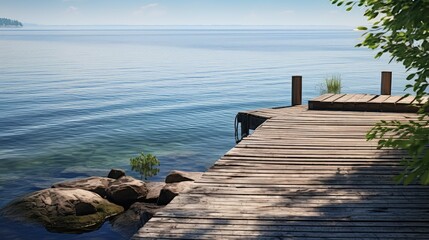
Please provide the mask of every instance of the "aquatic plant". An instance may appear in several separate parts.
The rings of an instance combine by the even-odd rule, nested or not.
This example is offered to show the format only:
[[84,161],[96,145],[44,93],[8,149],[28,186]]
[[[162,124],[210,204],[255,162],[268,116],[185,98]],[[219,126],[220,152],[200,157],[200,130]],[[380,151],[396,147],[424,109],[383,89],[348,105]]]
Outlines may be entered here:
[[160,170],[159,170],[158,166],[160,166],[160,162],[157,158],[157,157],[151,154],[146,154],[142,152],[139,156],[130,159],[130,164],[133,171],[137,172],[141,175],[141,179],[143,179],[143,177],[146,181],[148,177],[150,177],[154,176],[158,174]]
[[341,93],[342,84],[341,83],[341,76],[339,75],[332,75],[332,76],[325,78],[325,82],[320,85],[320,93],[323,94],[330,93],[337,94]]

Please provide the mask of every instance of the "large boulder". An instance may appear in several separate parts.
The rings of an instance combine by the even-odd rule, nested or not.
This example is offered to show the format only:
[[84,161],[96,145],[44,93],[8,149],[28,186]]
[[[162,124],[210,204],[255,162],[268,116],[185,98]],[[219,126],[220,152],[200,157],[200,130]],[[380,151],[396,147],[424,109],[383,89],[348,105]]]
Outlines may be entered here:
[[146,185],[143,181],[138,180],[128,176],[124,176],[116,180],[110,184],[107,190],[107,197],[113,202],[122,206],[128,207],[133,203],[139,201],[143,201],[145,198],[148,192]]
[[166,183],[174,183],[186,181],[195,181],[199,179],[200,179],[203,174],[202,172],[187,172],[175,170],[172,170],[167,176],[165,180]]
[[137,202],[131,205],[129,209],[123,213],[115,217],[110,220],[113,230],[121,234],[124,238],[128,239],[132,237],[132,235],[136,233],[147,221],[149,221],[152,216],[160,209],[164,206],[158,206],[155,204]]
[[165,205],[171,202],[175,197],[181,193],[184,193],[188,191],[192,188],[193,184],[194,183],[189,181],[185,181],[183,182],[167,184],[163,187],[160,193],[157,203],[157,205]]
[[80,189],[56,188],[51,188],[31,193],[14,201],[1,210],[0,214],[13,220],[19,221],[39,223],[44,225],[50,231],[76,233],[88,231],[96,229],[104,223],[105,219],[118,214],[124,211],[123,207],[117,205],[109,202],[97,194],[86,190]]
[[125,176],[125,171],[121,169],[111,169],[107,177],[110,178],[114,179],[118,179],[124,176]]
[[65,181],[63,182],[56,183],[51,187],[56,188],[70,188],[87,190],[98,194],[103,197],[106,197],[107,193],[107,189],[109,185],[115,181],[114,179],[102,177],[91,177],[87,178],[79,179]]
[[148,192],[145,198],[144,202],[152,203],[156,203],[159,197],[160,193],[162,189],[166,184],[162,182],[150,182],[145,184],[148,189]]

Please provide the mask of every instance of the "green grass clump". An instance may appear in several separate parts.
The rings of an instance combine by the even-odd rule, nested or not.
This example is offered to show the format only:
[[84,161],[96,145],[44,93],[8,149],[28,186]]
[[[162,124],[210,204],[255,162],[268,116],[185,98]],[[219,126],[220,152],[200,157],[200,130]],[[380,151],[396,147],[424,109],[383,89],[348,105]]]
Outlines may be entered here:
[[336,94],[340,94],[341,92],[342,85],[341,82],[341,76],[339,75],[332,75],[332,76],[325,78],[325,82],[321,84],[320,93],[322,94],[331,93]]

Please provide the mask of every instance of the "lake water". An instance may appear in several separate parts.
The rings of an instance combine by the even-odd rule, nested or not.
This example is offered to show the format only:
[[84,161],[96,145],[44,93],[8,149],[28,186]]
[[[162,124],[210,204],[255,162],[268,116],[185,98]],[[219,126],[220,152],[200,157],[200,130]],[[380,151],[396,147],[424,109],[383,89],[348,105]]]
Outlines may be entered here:
[[[401,65],[388,63],[388,59],[375,60],[373,50],[353,48],[360,40],[360,33],[349,29],[246,29],[150,28],[105,27],[67,28],[52,28],[0,30],[0,207],[23,194],[49,187],[52,183],[75,177],[84,177],[92,175],[106,175],[111,168],[124,168],[128,175],[140,177],[129,169],[129,158],[143,151],[155,154],[161,160],[161,172],[150,180],[161,181],[170,170],[204,171],[234,145],[234,117],[238,111],[268,107],[290,105],[291,75],[303,75],[303,101],[319,95],[319,85],[328,75],[341,74],[344,93],[380,93],[380,71],[389,70],[394,71],[393,94],[403,94],[405,71]],[[40,228],[24,228],[2,221],[0,223],[0,234],[7,239],[118,239],[119,235],[112,233],[108,222],[98,231],[81,235],[51,234]]]

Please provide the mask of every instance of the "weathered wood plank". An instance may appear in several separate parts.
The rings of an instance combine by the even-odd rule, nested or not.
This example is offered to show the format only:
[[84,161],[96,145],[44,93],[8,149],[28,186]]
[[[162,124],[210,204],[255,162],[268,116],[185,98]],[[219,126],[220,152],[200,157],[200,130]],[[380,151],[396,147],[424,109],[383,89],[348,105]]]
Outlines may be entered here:
[[357,94],[346,94],[341,97],[335,100],[334,103],[343,103],[354,97]]
[[348,99],[346,102],[349,103],[353,103],[357,102],[360,98],[364,97],[366,94],[354,94],[354,95],[353,97]]
[[[252,134],[218,160],[194,185],[190,191],[175,198],[163,211],[159,212],[135,235],[133,239],[269,239],[278,238],[313,239],[429,239],[429,188],[421,185],[397,186],[392,177],[402,171],[400,162],[406,153],[396,150],[380,150],[376,148],[377,143],[365,141],[365,133],[379,120],[397,120],[406,121],[417,118],[415,114],[403,113],[324,111],[307,110],[302,107],[291,108],[265,109],[249,113],[257,117],[270,115],[269,119]],[[317,99],[329,101],[321,104],[336,104],[335,99],[354,108],[359,108],[370,104],[382,106],[384,102],[395,110],[400,105],[406,106],[410,100],[395,96],[357,95],[326,95]]]
[[329,97],[322,100],[321,102],[327,103],[331,103],[336,101],[336,100],[341,98],[347,94],[333,94],[333,95]]
[[356,103],[366,103],[377,97],[376,95],[369,94],[365,94],[365,95],[357,100],[356,99]]
[[324,94],[313,99],[311,100],[316,101],[322,101],[334,95],[335,94],[327,93],[329,94]]
[[[382,228],[413,227],[413,226],[418,228],[425,227],[429,227],[429,222],[361,222],[356,221],[354,222],[341,221],[343,222],[327,221],[318,222],[316,221],[293,221],[282,219],[277,219],[276,221],[264,220],[252,220],[213,218],[204,219],[204,218],[175,219],[169,218],[159,218],[151,222],[151,224],[162,223],[171,223],[194,224],[210,224],[236,226],[268,226],[309,227],[328,227],[326,226],[335,227],[355,227],[359,228],[361,227],[378,228]],[[322,229],[316,231],[318,232],[322,230]]]
[[309,101],[309,109],[314,110],[335,110],[358,111],[373,111],[378,112],[382,111],[389,112],[417,112],[418,108],[412,106],[411,104],[416,104],[414,96],[403,97],[403,96],[378,95],[366,94],[334,94],[327,97],[323,97],[321,101],[320,98],[316,98]]
[[369,103],[376,103],[378,104],[383,102],[391,96],[389,95],[378,95],[377,97],[372,99],[372,100],[369,101]]
[[261,223],[255,221],[257,224],[247,224],[240,220],[230,221],[234,224],[229,224],[225,221],[217,221],[213,224],[215,222],[205,219],[201,219],[202,223],[197,223],[196,221],[174,222],[166,220],[150,223],[152,227],[160,230],[169,227],[172,229],[176,228],[185,229],[192,229],[199,228],[198,224],[199,224],[202,229],[230,230],[251,231],[267,231],[290,232],[329,232],[333,233],[340,232],[346,233],[350,232],[359,233],[425,233],[425,226],[417,226],[408,228],[395,226],[395,224],[388,226],[364,226],[356,224],[357,225],[342,225],[320,226],[305,222],[301,222],[303,225],[283,223],[283,224],[273,221],[265,221],[268,222],[273,223],[273,225],[264,224],[263,220],[261,225]]
[[198,183],[193,190],[188,196],[202,195],[206,196],[219,195],[233,195],[235,198],[240,199],[264,198],[277,199],[292,198],[297,199],[301,198],[306,199],[310,197],[317,199],[329,199],[333,198],[344,199],[348,198],[357,199],[403,199],[409,201],[425,201],[429,195],[428,191],[424,189],[415,189],[407,188],[405,192],[400,189],[390,188],[381,190],[368,188],[369,189],[327,189],[322,187],[321,189],[289,187],[267,187],[263,189],[257,187],[237,188],[233,186],[221,187],[223,186],[210,186]]
[[423,96],[420,100],[419,102],[416,98],[412,103],[413,104],[421,105],[426,103],[427,101],[428,103],[429,97],[429,96]]
[[259,214],[253,211],[229,211],[222,212],[206,211],[199,210],[193,211],[174,209],[174,211],[168,211],[158,212],[154,217],[167,217],[194,218],[204,216],[204,218],[223,218],[242,219],[259,220],[257,219],[266,220],[274,220],[281,218],[285,218],[294,221],[369,221],[390,221],[413,222],[425,222],[429,221],[429,217],[427,215],[421,216],[417,220],[415,216],[419,214],[421,215],[421,211],[415,211],[408,214],[405,212],[398,212],[397,214],[385,213],[376,213],[370,214],[366,213],[340,212],[340,214],[329,214],[329,211],[322,213],[327,213],[327,215],[323,215],[319,212],[300,212],[278,211],[258,212]]
[[403,98],[403,96],[391,96],[382,103],[384,104],[393,104],[397,102]]
[[400,104],[404,104],[409,105],[415,100],[415,96],[408,96],[403,98],[397,102],[395,103]]

